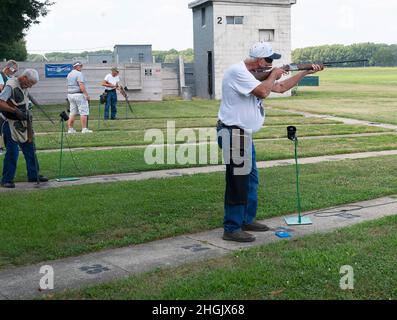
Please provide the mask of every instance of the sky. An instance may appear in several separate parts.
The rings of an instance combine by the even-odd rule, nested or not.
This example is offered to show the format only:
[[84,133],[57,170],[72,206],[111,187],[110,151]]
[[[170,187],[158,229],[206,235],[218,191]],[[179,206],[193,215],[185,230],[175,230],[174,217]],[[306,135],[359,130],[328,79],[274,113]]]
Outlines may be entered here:
[[[173,48],[180,50],[193,47],[192,13],[187,4],[193,0],[53,0],[57,3],[50,8],[50,13],[42,19],[40,24],[32,26],[27,32],[27,48],[30,53],[41,53],[57,51],[68,51],[72,52],[91,51],[103,49],[112,49],[115,44],[152,44],[154,50],[165,50]],[[348,44],[361,42],[392,43],[397,43],[397,21],[396,17],[397,7],[397,1],[393,0],[297,0],[297,4],[292,6],[292,49],[325,44]]]

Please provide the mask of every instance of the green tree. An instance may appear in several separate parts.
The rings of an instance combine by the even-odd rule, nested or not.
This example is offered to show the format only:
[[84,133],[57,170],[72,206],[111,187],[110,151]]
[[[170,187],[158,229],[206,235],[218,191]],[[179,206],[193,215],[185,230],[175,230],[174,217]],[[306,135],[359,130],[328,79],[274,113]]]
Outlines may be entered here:
[[[369,60],[369,66],[397,66],[397,45],[393,45],[369,43],[359,43],[346,46],[342,45],[326,45],[314,47],[301,48],[293,51],[292,55],[294,63],[315,62],[339,61],[344,60],[358,60],[365,59]],[[362,63],[358,64],[346,64],[343,66],[362,66]]]
[[39,23],[38,19],[47,15],[48,11],[48,7],[54,4],[48,0],[43,1],[31,0],[1,0],[0,11],[0,35],[0,42],[2,45],[0,53],[0,59],[9,58],[5,56],[5,47],[13,47],[13,45],[18,52],[17,48],[22,49],[19,41],[23,39],[25,30],[26,32],[32,24],[37,24]]
[[26,43],[24,39],[20,39],[22,40],[17,41],[7,44],[0,44],[0,50],[1,54],[0,55],[2,59],[6,59],[7,60],[11,59],[19,61],[24,61],[27,59],[28,53],[27,55]]

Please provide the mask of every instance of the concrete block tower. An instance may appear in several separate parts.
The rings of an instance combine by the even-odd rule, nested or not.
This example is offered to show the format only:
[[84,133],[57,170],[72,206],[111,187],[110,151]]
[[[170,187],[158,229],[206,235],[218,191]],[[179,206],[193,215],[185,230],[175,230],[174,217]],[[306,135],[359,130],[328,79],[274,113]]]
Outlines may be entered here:
[[291,5],[296,4],[296,0],[197,0],[189,4],[189,8],[193,11],[195,70],[196,95],[203,98],[221,99],[221,85],[224,72],[231,65],[237,63],[247,57],[249,49],[255,42],[264,41],[272,43],[274,51],[282,54],[282,59],[277,62],[277,66],[291,62]]

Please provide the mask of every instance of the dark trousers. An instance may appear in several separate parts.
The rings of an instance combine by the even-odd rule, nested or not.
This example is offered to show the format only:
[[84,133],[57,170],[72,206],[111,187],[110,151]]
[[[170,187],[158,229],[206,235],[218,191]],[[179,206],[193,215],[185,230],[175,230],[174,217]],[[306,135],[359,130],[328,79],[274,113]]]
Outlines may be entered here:
[[9,124],[10,123],[6,122],[3,127],[3,133],[4,143],[6,148],[6,152],[3,163],[3,168],[2,183],[9,183],[13,182],[16,172],[17,165],[19,154],[19,146],[23,153],[26,163],[28,179],[31,180],[37,180],[38,168],[36,168],[35,158],[34,147],[33,143],[17,143],[12,139]]
[[108,92],[107,90],[107,95],[104,114],[104,119],[109,119],[109,109],[111,109],[111,119],[115,119],[117,114],[117,95],[116,90],[109,90]]
[[[233,176],[233,172],[236,166],[227,162],[231,159],[225,159],[226,165],[226,187],[224,207],[224,232],[235,232],[240,231],[243,225],[253,223],[256,219],[258,204],[258,195],[259,177],[256,162],[256,153],[254,144],[251,142],[252,146],[251,153],[249,156],[249,161],[251,161],[250,171],[245,174],[238,177]],[[218,135],[218,144],[221,149],[226,147],[222,138]],[[232,136],[232,129],[228,128],[229,136]],[[218,133],[226,128],[218,127]]]

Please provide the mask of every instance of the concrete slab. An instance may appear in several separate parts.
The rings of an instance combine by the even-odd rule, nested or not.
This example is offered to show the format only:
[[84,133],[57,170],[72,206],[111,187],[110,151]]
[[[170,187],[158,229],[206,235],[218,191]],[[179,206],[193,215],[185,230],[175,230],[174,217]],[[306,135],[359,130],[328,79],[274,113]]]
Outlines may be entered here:
[[[219,229],[157,241],[125,248],[109,250],[61,260],[46,262],[30,266],[0,271],[0,299],[28,299],[82,286],[104,282],[155,269],[180,265],[189,262],[200,261],[222,256],[232,251],[249,248],[282,240],[275,235],[275,230],[288,230],[292,235],[292,239],[315,233],[322,233],[363,222],[397,214],[397,197],[390,196],[378,199],[345,205],[338,207],[304,213],[313,220],[313,225],[288,227],[284,221],[284,217],[276,217],[261,221],[272,228],[272,232],[254,233],[258,239],[254,243],[242,244],[221,240],[223,230]],[[41,277],[40,268],[45,265],[53,267],[55,279],[54,284],[56,289],[49,291],[39,291],[39,285]]]
[[[165,179],[180,176],[200,174],[205,174],[219,172],[224,172],[224,165],[216,165],[212,166],[187,168],[152,171],[126,173],[118,174],[83,177],[76,181],[63,182],[59,182],[52,180],[46,183],[43,183],[38,186],[34,183],[16,183],[16,189],[10,189],[0,188],[0,192],[21,192],[63,187],[81,185],[100,183],[106,183],[126,181],[142,181],[152,179]],[[351,159],[360,159],[393,155],[397,155],[397,150],[389,150],[385,151],[368,152],[356,153],[342,154],[330,156],[329,155],[317,157],[302,158],[298,159],[300,164],[311,164],[332,161],[339,161]],[[291,165],[295,164],[295,159],[287,159],[285,160],[262,161],[257,163],[258,168],[267,168]]]
[[106,252],[98,256],[101,260],[118,266],[129,272],[135,273],[160,267],[174,266],[194,261],[205,259],[209,259],[227,253],[227,251],[223,249],[204,244],[198,241],[183,236],[165,240],[164,240],[117,250]]
[[[110,263],[101,260],[94,254],[90,254],[85,256],[69,258],[62,260],[47,262],[38,264],[31,266],[13,269],[0,273],[0,293],[8,299],[27,299],[36,297],[42,295],[46,295],[61,291],[66,288],[70,288],[74,287],[78,288],[82,286],[103,281],[107,279],[108,281],[128,275],[128,272]],[[40,288],[40,279],[45,275],[39,273],[43,266],[51,266],[54,271],[54,290],[48,290],[42,291]]]

